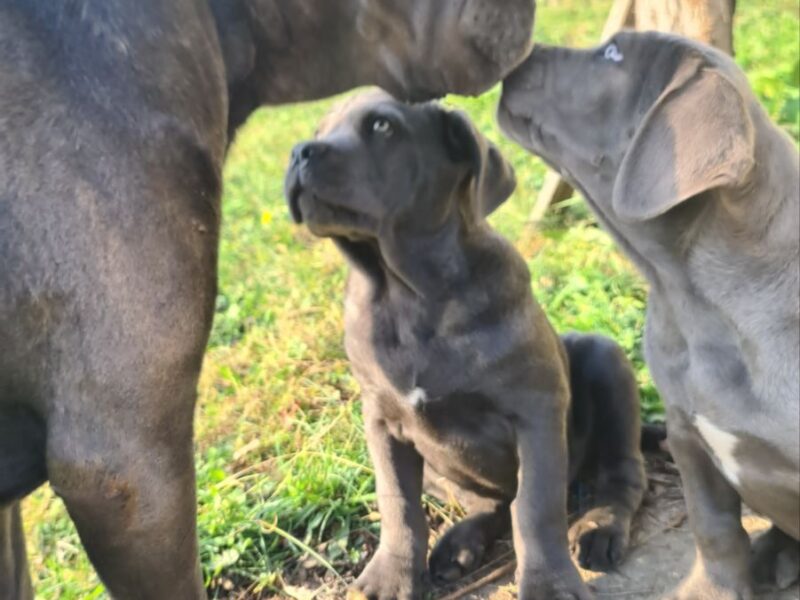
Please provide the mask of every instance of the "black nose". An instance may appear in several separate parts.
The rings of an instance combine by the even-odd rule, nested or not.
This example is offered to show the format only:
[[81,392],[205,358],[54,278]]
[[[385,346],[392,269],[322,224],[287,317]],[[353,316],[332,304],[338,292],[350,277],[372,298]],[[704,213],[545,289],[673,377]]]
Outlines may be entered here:
[[295,146],[292,152],[292,163],[308,162],[313,158],[318,158],[327,153],[329,147],[327,144],[320,142],[305,142]]

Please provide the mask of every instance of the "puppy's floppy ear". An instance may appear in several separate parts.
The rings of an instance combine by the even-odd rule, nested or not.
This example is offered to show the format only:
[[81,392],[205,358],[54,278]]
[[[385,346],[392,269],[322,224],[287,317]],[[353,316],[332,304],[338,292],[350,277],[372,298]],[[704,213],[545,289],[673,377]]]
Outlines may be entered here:
[[713,188],[737,186],[745,182],[755,163],[754,150],[754,126],[748,114],[744,98],[732,82],[718,70],[703,68],[700,59],[688,59],[670,85],[649,111],[635,135],[619,170],[614,186],[612,202],[614,211],[622,218],[631,221],[644,221],[661,215],[688,199]]
[[444,134],[445,146],[451,159],[455,162],[469,162],[471,177],[462,208],[471,213],[467,216],[473,220],[483,219],[489,215],[511,196],[516,186],[516,180],[513,168],[502,155],[496,146],[479,133],[463,114],[455,111],[444,112],[445,129]]

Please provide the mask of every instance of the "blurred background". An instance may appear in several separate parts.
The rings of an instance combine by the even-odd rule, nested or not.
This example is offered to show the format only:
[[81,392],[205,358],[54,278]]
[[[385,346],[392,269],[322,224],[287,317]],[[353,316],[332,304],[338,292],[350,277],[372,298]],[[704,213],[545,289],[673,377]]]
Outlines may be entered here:
[[[292,145],[313,135],[317,122],[335,99],[315,103],[260,110],[239,133],[226,164],[219,292],[215,321],[201,381],[196,423],[200,549],[211,598],[311,598],[302,588],[326,588],[359,571],[376,544],[378,529],[373,476],[363,436],[357,387],[349,372],[342,344],[342,294],[347,268],[329,241],[319,241],[290,222],[282,194],[283,177]],[[515,165],[519,183],[514,197],[491,219],[494,226],[516,244],[531,269],[533,291],[558,330],[601,331],[620,342],[636,366],[645,420],[660,420],[663,408],[642,360],[641,342],[647,287],[595,221],[579,196],[553,206],[535,227],[529,217],[546,172],[542,163],[502,138],[493,119],[499,87],[478,98],[447,98],[444,103],[464,109]],[[773,119],[798,141],[800,100],[800,3],[796,0],[738,0],[734,28],[736,58]],[[37,597],[50,600],[106,598],[60,502],[46,486],[24,502],[31,565]],[[577,46],[597,44],[612,0],[539,0],[535,36],[539,42]],[[446,523],[458,516],[458,508],[425,500],[433,524]]]

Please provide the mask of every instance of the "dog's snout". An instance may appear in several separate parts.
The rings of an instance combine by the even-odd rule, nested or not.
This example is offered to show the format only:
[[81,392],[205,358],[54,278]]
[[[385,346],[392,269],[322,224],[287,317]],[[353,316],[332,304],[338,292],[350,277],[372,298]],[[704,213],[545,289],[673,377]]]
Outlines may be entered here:
[[504,86],[507,88],[532,91],[544,87],[545,83],[546,68],[545,53],[537,46],[534,50],[504,81]]
[[313,159],[317,159],[327,153],[329,146],[325,143],[313,141],[315,142],[306,142],[296,145],[292,152],[292,162],[295,163],[308,162]]

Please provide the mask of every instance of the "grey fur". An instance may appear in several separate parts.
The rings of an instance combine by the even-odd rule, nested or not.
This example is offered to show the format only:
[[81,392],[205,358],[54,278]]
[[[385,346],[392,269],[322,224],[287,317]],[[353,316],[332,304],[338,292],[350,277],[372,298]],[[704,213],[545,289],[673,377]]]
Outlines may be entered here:
[[[747,84],[746,77],[729,57],[709,47],[670,35],[621,33],[599,48],[585,51],[540,47],[505,81],[499,113],[500,126],[512,138],[562,171],[583,193],[595,213],[651,284],[644,344],[650,369],[666,404],[671,447],[682,473],[699,556],[693,572],[672,598],[683,600],[746,599],[753,597],[748,564],[749,542],[739,521],[740,501],[772,519],[777,527],[796,541],[800,535],[800,296],[799,236],[800,180],[797,149],[791,139],[771,122]],[[778,565],[784,544],[763,543],[756,563]],[[623,61],[608,60],[606,53],[623,55]]]
[[233,132],[257,106],[317,98],[365,84],[381,84],[410,99],[437,96],[449,91],[476,93],[491,86],[523,57],[529,47],[534,0],[515,0],[501,12],[491,0],[440,3],[375,0],[64,0],[4,0],[0,5],[0,397],[0,441],[0,599],[27,600],[31,595],[16,502],[46,478],[63,499],[93,563],[111,595],[118,599],[174,600],[205,597],[197,553],[192,435],[196,384],[212,318],[215,297],[222,163]]
[[[354,372],[361,385],[366,434],[375,469],[382,526],[380,548],[355,584],[369,599],[416,599],[422,596],[428,533],[420,502],[424,478],[435,488],[443,481],[465,499],[471,515],[449,531],[431,553],[430,569],[434,579],[450,580],[478,566],[487,547],[512,524],[522,600],[589,599],[590,595],[569,559],[568,538],[581,563],[596,569],[608,569],[621,559],[628,542],[630,520],[644,493],[637,390],[630,365],[614,342],[594,336],[568,335],[562,344],[531,294],[529,271],[514,247],[490,228],[484,218],[511,195],[515,185],[513,170],[497,150],[460,114],[445,111],[437,105],[406,106],[381,93],[367,93],[353,98],[324,121],[317,140],[296,146],[285,186],[291,213],[317,235],[331,237],[352,266],[345,299],[345,345]],[[567,532],[566,485],[580,476],[596,478],[598,503]]]

